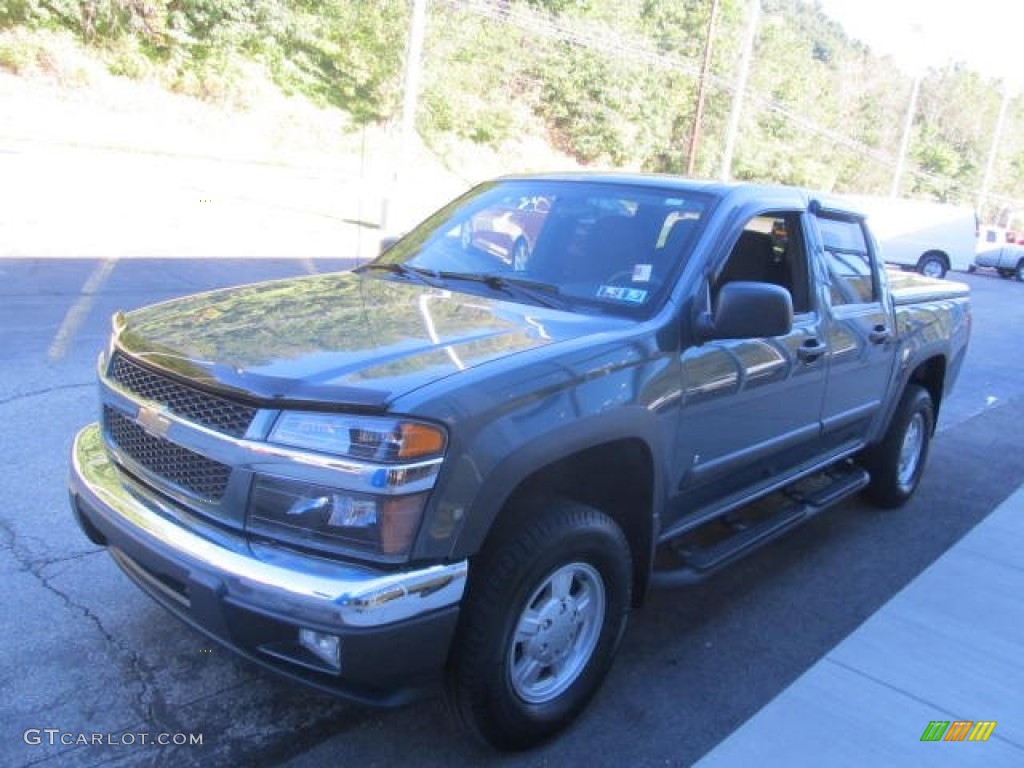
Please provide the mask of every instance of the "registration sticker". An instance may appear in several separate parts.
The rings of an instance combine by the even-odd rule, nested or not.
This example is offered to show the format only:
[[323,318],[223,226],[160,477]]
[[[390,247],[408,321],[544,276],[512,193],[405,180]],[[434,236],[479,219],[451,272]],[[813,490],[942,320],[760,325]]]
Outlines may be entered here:
[[633,269],[632,278],[632,282],[642,283],[650,282],[653,267],[649,264],[636,264]]
[[597,292],[597,297],[602,298],[637,304],[643,303],[647,299],[648,291],[643,289],[633,288],[626,286],[604,285],[600,285]]

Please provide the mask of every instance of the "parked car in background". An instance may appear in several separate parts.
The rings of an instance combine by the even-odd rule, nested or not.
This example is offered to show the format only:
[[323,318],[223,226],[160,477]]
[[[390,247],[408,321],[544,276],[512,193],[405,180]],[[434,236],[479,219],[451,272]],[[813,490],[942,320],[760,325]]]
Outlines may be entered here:
[[999,275],[1005,278],[1015,277],[1019,281],[1024,281],[1024,247],[1020,243],[1020,233],[1001,227],[988,226],[981,228],[977,242],[975,259],[969,270],[973,271],[978,267],[995,269]]
[[972,208],[897,198],[857,195],[851,195],[847,198],[867,216],[868,222],[880,245],[880,251],[885,262],[932,277],[943,278],[949,270],[969,271],[974,262],[975,244],[978,231],[977,217]]
[[548,200],[539,196],[511,197],[480,212],[462,225],[460,233],[461,244],[464,250],[478,249],[497,257],[517,271],[524,270],[534,247],[537,235],[550,208]]

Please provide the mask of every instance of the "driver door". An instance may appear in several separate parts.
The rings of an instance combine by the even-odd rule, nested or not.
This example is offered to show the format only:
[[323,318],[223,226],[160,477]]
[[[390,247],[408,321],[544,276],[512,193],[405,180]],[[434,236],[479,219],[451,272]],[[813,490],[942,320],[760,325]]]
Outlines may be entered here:
[[739,233],[727,259],[709,286],[711,306],[721,286],[733,280],[774,283],[787,289],[793,300],[794,320],[791,332],[783,336],[717,340],[684,349],[681,361],[683,402],[676,442],[676,503],[671,506],[667,529],[690,517],[699,518],[788,476],[818,452],[829,357],[817,298],[812,293],[804,215],[797,211],[773,211],[751,218]]

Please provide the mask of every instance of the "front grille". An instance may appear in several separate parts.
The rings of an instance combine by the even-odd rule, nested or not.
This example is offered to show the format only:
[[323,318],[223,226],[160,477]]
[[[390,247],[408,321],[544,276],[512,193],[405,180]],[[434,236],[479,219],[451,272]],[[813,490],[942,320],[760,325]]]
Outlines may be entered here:
[[135,422],[109,406],[104,406],[104,420],[111,439],[128,457],[153,474],[181,488],[205,502],[219,502],[224,495],[232,470],[227,466],[161,438],[152,436]]
[[122,387],[148,400],[164,405],[167,409],[183,418],[228,435],[240,438],[244,435],[256,414],[256,408],[222,398],[188,386],[138,365],[117,351],[114,355],[109,371],[111,378]]

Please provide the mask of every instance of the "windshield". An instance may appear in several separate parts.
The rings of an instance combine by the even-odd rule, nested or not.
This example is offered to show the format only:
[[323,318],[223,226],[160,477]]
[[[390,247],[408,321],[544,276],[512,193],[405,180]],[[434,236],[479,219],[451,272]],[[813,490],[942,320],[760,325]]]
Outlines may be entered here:
[[688,257],[709,212],[711,197],[697,192],[601,182],[519,179],[485,183],[432,216],[365,268],[393,279],[410,279],[453,290],[500,295],[509,300],[587,311],[645,314],[653,311]]

